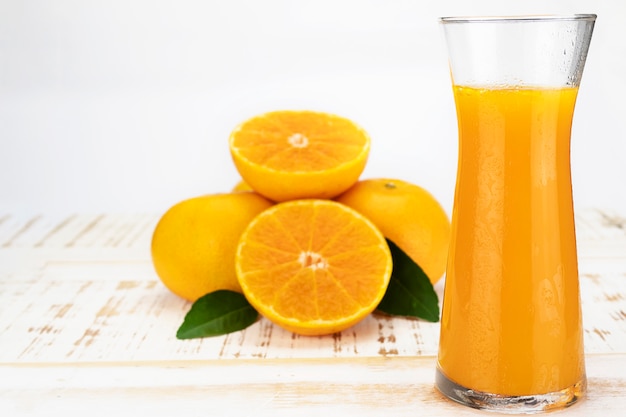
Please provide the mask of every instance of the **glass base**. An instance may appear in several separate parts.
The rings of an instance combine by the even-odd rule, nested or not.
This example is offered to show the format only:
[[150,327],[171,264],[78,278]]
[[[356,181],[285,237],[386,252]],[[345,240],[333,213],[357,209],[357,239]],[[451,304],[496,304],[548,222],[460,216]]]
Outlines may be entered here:
[[542,394],[518,396],[509,396],[476,391],[462,386],[448,379],[437,366],[436,375],[436,387],[444,395],[454,401],[473,408],[510,414],[531,414],[551,411],[564,408],[573,404],[583,397],[586,390],[586,382],[585,378],[572,386],[560,391]]

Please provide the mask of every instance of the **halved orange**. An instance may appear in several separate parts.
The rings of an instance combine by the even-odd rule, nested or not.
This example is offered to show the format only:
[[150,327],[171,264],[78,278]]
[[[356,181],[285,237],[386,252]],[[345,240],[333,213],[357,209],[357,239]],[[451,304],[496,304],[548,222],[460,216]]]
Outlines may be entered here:
[[283,201],[308,198],[331,199],[346,190],[356,182],[364,169],[370,151],[370,138],[364,130],[348,119],[327,113],[308,111],[285,111],[267,112],[244,122],[231,133],[229,145],[234,164],[245,182],[257,192],[274,201]]
[[392,260],[389,248],[383,235],[369,220],[351,208],[333,201],[310,199],[280,203],[262,212],[252,220],[240,238],[236,255],[236,273],[244,294],[250,303],[257,311],[276,324],[295,333],[306,335],[320,335],[334,333],[350,327],[364,318],[376,308],[387,289],[392,269]]

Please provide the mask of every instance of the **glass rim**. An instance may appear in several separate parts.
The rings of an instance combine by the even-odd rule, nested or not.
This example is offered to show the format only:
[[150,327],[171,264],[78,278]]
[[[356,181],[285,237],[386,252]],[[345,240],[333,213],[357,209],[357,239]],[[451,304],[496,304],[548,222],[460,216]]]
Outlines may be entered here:
[[439,21],[444,24],[465,23],[508,23],[531,22],[544,22],[567,21],[595,21],[598,15],[594,14],[571,14],[569,15],[530,15],[508,16],[456,16],[440,17]]

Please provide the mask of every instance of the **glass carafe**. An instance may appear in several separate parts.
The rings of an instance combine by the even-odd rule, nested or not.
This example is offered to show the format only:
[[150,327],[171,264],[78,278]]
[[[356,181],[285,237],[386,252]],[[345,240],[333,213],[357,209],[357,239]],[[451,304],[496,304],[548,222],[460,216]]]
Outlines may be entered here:
[[596,16],[592,15],[564,16],[490,17],[480,18],[441,18],[447,46],[457,115],[459,148],[457,178],[452,219],[452,237],[444,291],[436,385],[443,394],[456,401],[473,407],[509,412],[536,412],[568,406],[584,395],[586,387],[582,326],[570,166],[570,137],[574,108]]

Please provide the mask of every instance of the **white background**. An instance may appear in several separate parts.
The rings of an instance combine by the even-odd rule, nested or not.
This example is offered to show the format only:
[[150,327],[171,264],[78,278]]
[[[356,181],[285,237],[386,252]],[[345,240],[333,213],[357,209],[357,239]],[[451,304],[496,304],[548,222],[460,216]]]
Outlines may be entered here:
[[255,114],[277,109],[296,108],[333,112],[353,119],[367,129],[374,143],[364,177],[396,177],[425,186],[451,213],[456,167],[456,125],[445,48],[437,17],[445,15],[579,13],[599,14],[577,104],[571,145],[575,206],[611,208],[626,213],[626,127],[626,2],[619,0],[554,1],[442,0],[341,0],[173,1],[158,0],[58,1],[0,0],[0,212],[161,212],[179,200],[200,194],[229,191],[239,178],[228,153],[227,136],[238,123]]

